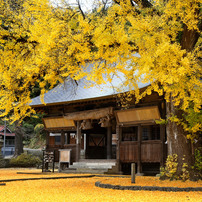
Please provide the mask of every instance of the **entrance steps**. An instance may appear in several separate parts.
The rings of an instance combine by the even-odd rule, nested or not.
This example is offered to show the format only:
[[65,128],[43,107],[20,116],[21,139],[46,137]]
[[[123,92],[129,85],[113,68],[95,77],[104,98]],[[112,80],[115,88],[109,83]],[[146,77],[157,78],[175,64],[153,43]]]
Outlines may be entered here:
[[116,160],[114,159],[83,159],[78,162],[74,162],[73,165],[68,166],[70,167],[61,171],[67,173],[85,173],[100,174],[104,174],[108,173],[108,170],[111,170],[113,166],[114,168],[116,165]]

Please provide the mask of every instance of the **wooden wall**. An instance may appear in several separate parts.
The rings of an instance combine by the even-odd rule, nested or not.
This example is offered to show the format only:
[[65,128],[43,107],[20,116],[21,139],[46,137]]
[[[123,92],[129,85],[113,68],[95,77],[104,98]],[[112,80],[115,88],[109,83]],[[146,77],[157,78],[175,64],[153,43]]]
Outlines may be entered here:
[[149,141],[142,141],[141,144],[141,162],[159,162],[161,161],[162,149],[162,144],[160,140],[151,140]]
[[125,141],[127,142],[121,142],[120,147],[120,160],[123,162],[137,162],[138,158],[138,143],[136,142],[129,142]]
[[[162,144],[160,140],[152,140],[148,141],[142,141],[141,144],[141,162],[151,162],[151,163],[155,162],[159,162],[161,161],[162,149]],[[120,161],[124,163],[138,162],[138,143],[137,141],[135,142],[130,141],[130,142],[125,141],[120,143]]]

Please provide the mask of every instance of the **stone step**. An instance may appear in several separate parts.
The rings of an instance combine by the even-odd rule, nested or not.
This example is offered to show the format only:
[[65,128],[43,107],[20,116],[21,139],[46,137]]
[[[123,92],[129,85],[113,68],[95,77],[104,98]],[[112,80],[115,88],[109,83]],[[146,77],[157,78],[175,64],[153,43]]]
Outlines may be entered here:
[[87,168],[92,169],[109,169],[113,166],[69,166],[69,168],[82,169],[89,169]]
[[104,163],[100,162],[101,163],[93,162],[75,162],[72,164],[78,165],[76,164],[83,165],[114,165],[117,163],[115,162],[102,162]]
[[87,165],[108,165],[106,164],[110,165],[114,165],[117,163],[115,162],[76,162],[72,163],[76,165],[78,164],[83,165],[89,164]]
[[116,163],[114,162],[74,162],[73,165],[68,166],[71,168],[78,168],[78,169],[80,168],[89,169],[87,168],[92,169],[108,169],[113,168],[111,167],[116,165]]
[[115,166],[115,164],[72,164],[74,165],[70,165],[70,167],[75,168],[112,168],[110,167]]
[[73,164],[77,165],[76,164],[84,165],[88,164],[89,165],[108,165],[106,164],[110,165],[114,165],[117,163],[115,162],[74,162]]
[[87,162],[88,163],[92,162],[96,163],[94,162],[98,163],[102,163],[103,162],[107,163],[112,162],[116,162],[116,159],[80,159],[79,162]]
[[105,170],[105,171],[109,169],[106,168],[78,168],[76,169],[81,171],[84,170],[84,171],[87,170]]
[[74,169],[68,168],[64,170],[61,171],[64,173],[82,173],[97,174],[102,174],[106,173],[108,169],[88,169],[90,168],[86,169],[82,168],[83,169]]
[[91,173],[95,174],[95,173],[99,174],[103,174],[105,173],[114,166],[116,165],[116,160],[105,160],[107,159],[99,160],[95,159],[97,160],[91,159],[93,160],[85,160],[77,162],[74,162],[73,165],[69,165],[69,168],[66,169],[65,172],[70,173]]
[[116,166],[112,166],[110,169],[109,168],[107,172],[104,173],[106,174],[121,174],[123,173],[119,171],[118,166],[119,165],[114,165]]

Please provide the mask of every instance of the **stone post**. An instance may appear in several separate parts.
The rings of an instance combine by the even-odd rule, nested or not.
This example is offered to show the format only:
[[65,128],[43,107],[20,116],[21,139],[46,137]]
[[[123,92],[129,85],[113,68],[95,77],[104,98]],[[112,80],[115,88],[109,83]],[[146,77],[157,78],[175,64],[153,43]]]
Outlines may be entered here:
[[131,163],[131,183],[135,183],[135,171],[136,173],[135,168],[135,163]]

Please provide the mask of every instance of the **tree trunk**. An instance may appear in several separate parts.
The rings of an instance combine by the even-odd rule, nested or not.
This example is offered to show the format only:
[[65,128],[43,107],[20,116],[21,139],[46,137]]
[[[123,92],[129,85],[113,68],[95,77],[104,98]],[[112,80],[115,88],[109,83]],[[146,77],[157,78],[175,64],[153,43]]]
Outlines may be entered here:
[[23,136],[24,132],[21,126],[16,122],[15,125],[15,148],[14,157],[16,157],[23,153]]
[[183,129],[183,127],[175,122],[169,120],[169,117],[175,116],[175,115],[179,118],[183,117],[182,116],[182,111],[178,110],[174,105],[172,98],[169,100],[171,101],[166,103],[166,107],[167,113],[168,122],[166,127],[167,137],[168,155],[170,155],[177,154],[178,158],[178,167],[177,174],[179,175],[181,172],[183,163],[187,163],[188,167],[189,166],[193,165],[194,159],[193,153],[192,152],[192,148],[191,141],[186,138],[186,133]]
[[[171,95],[170,102],[167,102],[166,110],[168,121],[168,123],[166,129],[167,133],[168,151],[168,155],[177,154],[178,156],[178,169],[177,173],[180,174],[182,167],[183,163],[185,163],[189,166],[190,176],[191,179],[193,176],[192,169],[190,169],[190,168],[194,163],[194,155],[193,146],[191,142],[191,141],[186,138],[186,131],[183,130],[183,127],[175,122],[172,122],[168,119],[173,115],[179,117],[177,118],[182,118],[182,111],[177,109],[174,105],[174,103]],[[186,24],[184,27],[181,43],[181,48],[186,50],[187,52],[191,52],[194,48],[194,47],[198,40],[199,36],[200,36],[198,31],[196,30],[189,30]],[[200,31],[202,28],[202,24],[200,24],[199,27]],[[199,14],[199,10],[196,10],[196,13]]]

